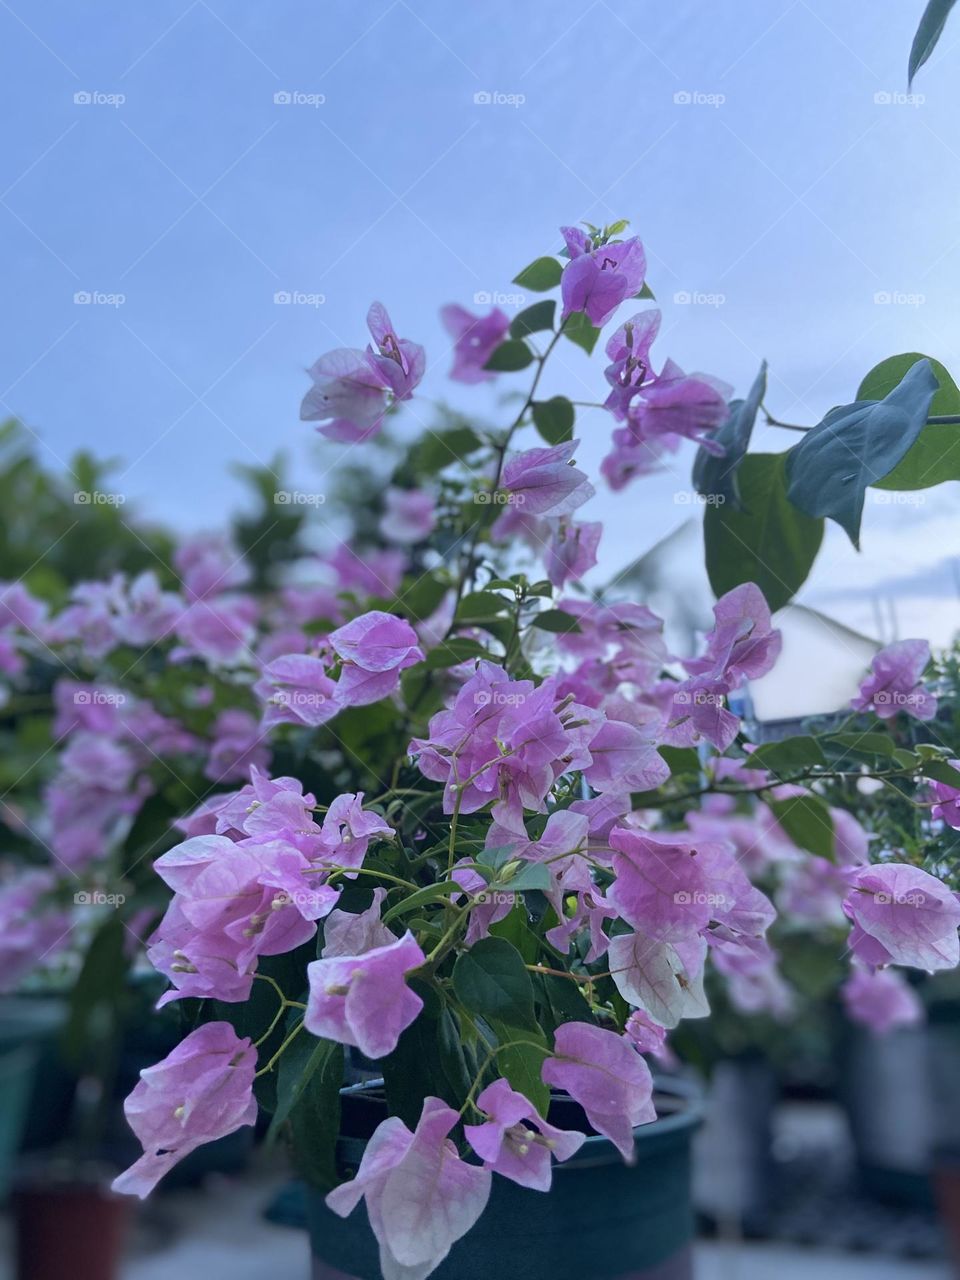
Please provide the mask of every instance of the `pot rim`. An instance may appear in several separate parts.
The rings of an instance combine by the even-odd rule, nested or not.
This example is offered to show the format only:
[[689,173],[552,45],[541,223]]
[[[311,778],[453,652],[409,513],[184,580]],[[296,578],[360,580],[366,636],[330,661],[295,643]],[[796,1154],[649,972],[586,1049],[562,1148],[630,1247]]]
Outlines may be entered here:
[[[699,1127],[705,1115],[705,1102],[703,1092],[693,1080],[680,1077],[654,1076],[654,1099],[659,1095],[673,1100],[674,1108],[667,1113],[646,1124],[635,1126],[633,1131],[635,1143],[642,1143]],[[554,1167],[555,1174],[572,1167],[582,1167],[586,1164],[608,1163],[614,1156],[618,1162],[623,1158],[608,1138],[601,1134],[591,1133],[573,1158]],[[360,1097],[384,1089],[383,1077],[366,1080],[340,1088],[340,1098]],[[564,1098],[570,1096],[559,1091],[552,1091],[552,1096]]]

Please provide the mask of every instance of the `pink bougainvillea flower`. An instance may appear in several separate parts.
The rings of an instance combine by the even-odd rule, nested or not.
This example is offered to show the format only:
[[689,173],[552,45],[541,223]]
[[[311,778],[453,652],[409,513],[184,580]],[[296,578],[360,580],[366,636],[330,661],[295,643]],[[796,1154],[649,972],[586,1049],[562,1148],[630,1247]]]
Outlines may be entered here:
[[437,1097],[426,1097],[417,1129],[412,1134],[400,1118],[393,1115],[381,1123],[367,1144],[355,1177],[327,1194],[326,1203],[332,1211],[346,1218],[365,1197],[369,1222],[380,1247],[380,1266],[384,1280],[423,1280],[445,1259],[453,1244],[470,1230],[486,1208],[492,1180],[491,1171],[463,1161],[448,1134],[460,1117]]
[[669,358],[662,371],[643,386],[631,400],[627,416],[628,427],[637,441],[676,440],[693,440],[712,453],[722,456],[723,448],[706,435],[724,422],[729,413],[728,396],[733,392],[730,386],[709,375],[697,373],[688,375]]
[[606,353],[611,362],[605,370],[605,376],[612,389],[605,406],[619,418],[624,419],[631,399],[650,377],[650,349],[659,331],[662,313],[655,308],[637,314],[618,328],[606,344]]
[[379,429],[392,397],[398,401],[409,399],[422,378],[425,368],[425,354],[422,346],[397,337],[383,304],[374,302],[369,309],[367,323],[375,344],[365,350],[339,349],[322,355],[308,371],[314,384],[304,397],[300,415],[302,420],[325,422],[318,430],[330,439],[349,442],[363,440]]
[[603,529],[602,522],[575,522],[565,517],[550,521],[550,535],[545,554],[545,566],[548,579],[555,587],[562,588],[569,579],[578,580],[597,563],[597,552]]
[[387,892],[382,888],[373,890],[373,900],[370,907],[359,913],[350,913],[335,908],[324,921],[324,943],[322,955],[325,960],[341,956],[357,956],[385,946],[392,946],[397,937],[381,922],[381,908]]
[[406,984],[406,975],[425,963],[425,956],[409,930],[402,938],[355,956],[339,955],[314,961],[307,968],[310,988],[304,1026],[315,1035],[359,1048],[366,1056],[376,1059],[393,1052],[403,1030],[415,1020],[424,1003]]
[[267,767],[270,757],[270,752],[257,719],[248,712],[238,708],[228,708],[218,715],[213,727],[213,737],[204,771],[204,775],[217,783],[247,778],[251,766]]
[[205,533],[184,539],[178,546],[174,554],[174,565],[181,579],[187,598],[191,601],[209,598],[243,585],[249,581],[250,571],[244,556],[226,535]]
[[497,1079],[479,1095],[475,1107],[487,1117],[483,1124],[464,1126],[465,1136],[475,1152],[484,1162],[484,1167],[526,1187],[543,1192],[549,1191],[552,1179],[551,1155],[560,1161],[572,1158],[586,1139],[586,1134],[556,1128],[541,1117],[534,1106],[523,1094],[513,1090],[505,1079]]
[[782,634],[771,625],[771,613],[762,592],[754,583],[748,582],[733,589],[720,598],[714,606],[715,626],[706,638],[706,652],[699,657],[685,661],[684,665],[690,674],[726,682],[731,689],[737,687],[746,679],[756,679],[770,671],[779,655],[782,645]]
[[[931,817],[941,820],[949,826],[956,829],[960,829],[960,790],[946,783],[935,781],[931,784],[936,803],[931,807]],[[954,768],[960,770],[960,761],[954,759],[948,762]]]
[[55,904],[56,878],[49,870],[29,868],[0,879],[0,991],[7,992],[16,989],[22,979],[43,962],[55,959],[58,953],[71,942],[72,927],[69,912]]
[[293,723],[316,727],[325,723],[341,709],[336,700],[336,685],[328,675],[322,659],[308,654],[287,654],[274,659],[263,668],[260,679],[254,686],[254,691],[265,704],[263,723],[264,729],[282,723]]
[[513,456],[505,464],[501,478],[501,488],[512,496],[512,500],[522,504],[525,516],[545,515],[558,517],[570,514],[594,495],[594,489],[584,473],[570,463],[579,441],[569,441],[549,448],[534,448]]
[[937,699],[922,684],[922,674],[930,659],[930,646],[926,640],[913,639],[896,642],[880,650],[874,657],[869,673],[860,686],[859,694],[851,701],[851,707],[859,711],[873,710],[880,719],[892,719],[900,710],[922,721],[929,721],[936,715]]
[[588,1023],[570,1022],[559,1027],[555,1033],[554,1056],[544,1060],[541,1078],[549,1085],[565,1091],[582,1106],[592,1127],[612,1141],[629,1164],[635,1160],[633,1128],[656,1119],[652,1098],[653,1087],[651,1074],[644,1060],[620,1035]]
[[[371,841],[379,837],[391,839],[394,830],[378,813],[363,810],[364,792],[342,794],[333,800],[324,816],[318,842],[324,861],[353,869],[360,869]],[[316,851],[311,851],[311,856],[318,857]]]
[[655,1023],[666,1028],[674,1028],[683,1019],[705,1017],[710,1011],[704,991],[704,965],[707,949],[706,941],[701,938],[678,940],[676,944],[659,941],[644,934],[618,934],[611,940],[608,952],[608,963],[616,986],[625,1000],[644,1011]]
[[424,658],[417,635],[408,621],[381,611],[369,611],[330,634],[328,642],[343,664],[336,686],[336,701],[342,706],[366,705],[388,696],[398,687],[401,672]]
[[127,1120],[144,1147],[144,1155],[112,1183],[115,1191],[145,1197],[174,1165],[196,1148],[256,1121],[257,1105],[252,1091],[257,1055],[249,1039],[239,1039],[229,1022],[209,1022],[191,1033],[162,1062],[141,1072],[140,1080],[124,1104]]
[[645,1010],[637,1009],[629,1016],[625,1025],[625,1036],[637,1051],[643,1054],[649,1054],[666,1066],[675,1065],[676,1059],[666,1042],[667,1028],[655,1022]]
[[492,353],[505,338],[510,325],[510,319],[496,306],[486,316],[476,316],[457,304],[451,304],[441,308],[441,318],[445,328],[454,340],[454,362],[449,376],[454,380],[468,384],[473,384],[494,378],[497,374],[484,368]]
[[407,561],[407,553],[397,548],[380,549],[364,549],[362,556],[345,543],[341,543],[328,558],[328,564],[335,574],[339,588],[343,591],[352,593],[359,598],[370,596],[382,597],[394,594],[400,586]]
[[957,931],[960,924],[960,901],[940,880],[919,868],[908,864],[888,863],[847,869],[849,891],[843,901],[843,909],[852,923],[848,946],[865,964],[873,967],[893,963],[932,971],[955,968],[960,962],[960,942]]
[[896,1028],[916,1024],[924,1020],[924,1008],[916,992],[897,971],[889,969],[873,971],[855,966],[840,989],[845,1009],[851,1020],[866,1026],[876,1033],[882,1035]]
[[176,624],[176,635],[181,643],[171,656],[176,662],[197,656],[215,667],[240,663],[251,656],[251,647],[255,640],[256,602],[249,597],[224,595],[208,599],[199,599],[182,612]]
[[597,792],[643,791],[657,789],[670,775],[669,767],[655,748],[653,735],[649,727],[644,727],[610,717],[590,739],[589,750],[592,762],[583,771],[584,777]]
[[420,490],[391,488],[387,489],[384,495],[385,510],[379,524],[380,532],[388,541],[405,545],[418,543],[428,537],[435,527],[436,521],[434,498],[430,493]]
[[646,269],[645,251],[638,237],[594,247],[592,241],[576,228],[561,228],[571,259],[562,271],[561,292],[563,304],[562,321],[575,312],[584,312],[593,326],[602,327],[624,300],[639,293],[643,285]]

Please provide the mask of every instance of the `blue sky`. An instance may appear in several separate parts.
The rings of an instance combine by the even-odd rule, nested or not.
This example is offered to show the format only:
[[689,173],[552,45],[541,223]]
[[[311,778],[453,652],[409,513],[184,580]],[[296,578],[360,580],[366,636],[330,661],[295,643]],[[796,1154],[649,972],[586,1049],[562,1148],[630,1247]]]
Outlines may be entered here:
[[[312,489],[340,455],[333,445],[320,450],[297,415],[307,366],[325,348],[364,343],[363,316],[372,297],[387,303],[402,334],[424,342],[432,359],[425,394],[447,394],[448,345],[436,313],[442,303],[510,289],[511,276],[535,255],[557,248],[560,223],[627,217],[648,246],[649,279],[665,312],[656,354],[722,377],[743,393],[764,355],[771,364],[770,407],[784,419],[812,423],[831,405],[852,398],[862,374],[886,354],[921,349],[959,370],[960,158],[959,22],[951,28],[906,102],[905,63],[922,0],[725,0],[699,3],[598,0],[452,5],[441,0],[258,4],[207,0],[26,4],[0,6],[0,96],[8,126],[3,154],[0,252],[7,295],[0,348],[0,408],[27,421],[52,466],[83,445],[125,459],[115,485],[145,512],[190,527],[212,527],[241,495],[227,463],[266,461],[280,448],[294,459],[293,482]],[[956,625],[957,494],[942,490],[914,506],[868,503],[861,558],[832,530],[804,598],[873,633],[889,628],[892,599],[902,633],[919,624],[941,639]],[[691,514],[683,505],[689,457],[673,470],[596,501],[609,524],[603,570],[620,568]],[[552,376],[552,389],[594,399],[603,367],[568,347]],[[583,457],[594,465],[606,450],[610,423],[587,412],[580,423]],[[274,303],[276,292],[324,295],[322,305]],[[782,449],[791,439],[767,430],[758,446]],[[479,93],[514,100],[476,103]]]

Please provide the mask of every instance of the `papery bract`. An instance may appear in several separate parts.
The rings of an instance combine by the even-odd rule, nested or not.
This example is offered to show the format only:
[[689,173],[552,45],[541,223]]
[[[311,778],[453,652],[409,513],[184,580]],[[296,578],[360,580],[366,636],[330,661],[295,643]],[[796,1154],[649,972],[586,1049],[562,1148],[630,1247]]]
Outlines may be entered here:
[[486,1114],[485,1123],[463,1127],[467,1140],[484,1163],[484,1167],[521,1185],[544,1192],[549,1191],[552,1179],[551,1155],[561,1162],[572,1157],[586,1140],[586,1135],[575,1131],[562,1130],[548,1123],[525,1096],[511,1088],[506,1080],[500,1078],[483,1090],[476,1101],[476,1109]]

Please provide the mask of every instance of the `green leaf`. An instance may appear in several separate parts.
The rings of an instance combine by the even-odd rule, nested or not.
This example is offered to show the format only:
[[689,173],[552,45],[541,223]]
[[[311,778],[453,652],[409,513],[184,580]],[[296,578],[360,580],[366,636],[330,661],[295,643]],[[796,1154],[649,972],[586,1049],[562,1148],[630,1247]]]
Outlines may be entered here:
[[[946,481],[960,479],[960,425],[928,422],[904,457],[890,473],[877,482],[874,487],[886,490],[912,490],[930,487]],[[857,392],[857,400],[881,400],[899,384],[910,368],[921,360],[928,360],[940,386],[929,407],[928,416],[960,415],[960,390],[948,371],[940,362],[919,353],[906,353],[885,359],[867,374]]]
[[543,439],[550,445],[556,445],[572,439],[575,416],[574,406],[567,398],[557,395],[546,401],[535,401],[532,405],[532,414],[535,427]]
[[573,312],[567,318],[562,327],[563,335],[582,348],[588,355],[592,354],[602,331],[592,325],[585,314],[581,312]]
[[883,733],[874,732],[860,733],[847,733],[831,734],[825,741],[826,748],[839,758],[852,756],[862,759],[874,759],[878,757],[892,759],[896,750],[896,745],[892,738]]
[[502,938],[488,937],[479,941],[458,957],[452,974],[453,987],[458,997],[470,1012],[491,1023],[495,1021],[514,1028],[527,1029],[537,1028],[534,1012],[532,982],[521,956],[515,947]]
[[519,892],[535,890],[546,892],[551,887],[551,878],[549,869],[545,864],[534,862],[524,862],[508,880],[500,879],[490,886],[491,890],[497,889],[510,892]]
[[639,293],[634,295],[637,300],[656,300],[655,295],[648,283],[645,282]]
[[[380,1061],[385,1081],[390,1112],[398,1115],[413,1130],[419,1120],[425,1094],[437,1095],[456,1109],[461,1105],[470,1087],[471,1075],[466,1066],[461,1031],[445,1003],[432,1012],[428,1002],[420,1015],[401,1035],[396,1049]],[[413,980],[411,985],[422,999],[431,995],[426,985]]]
[[770,806],[779,823],[793,842],[802,848],[827,859],[832,859],[834,855],[834,835],[833,822],[827,806],[818,796],[808,793],[784,799],[771,801]]
[[431,475],[456,462],[460,462],[471,453],[481,447],[483,443],[470,426],[458,426],[447,430],[439,431],[428,430],[411,449],[408,460],[412,469],[417,475]]
[[787,454],[788,495],[792,503],[810,516],[829,516],[844,529],[858,550],[865,489],[889,474],[909,450],[923,428],[938,384],[928,360],[924,359],[914,364],[890,393],[881,401],[860,401],[834,409]]
[[469,593],[462,598],[456,610],[456,621],[462,623],[474,623],[495,617],[509,608],[511,603],[508,599],[489,591],[478,591]]
[[508,1080],[512,1087],[526,1096],[535,1106],[541,1115],[545,1115],[549,1106],[550,1090],[542,1080],[541,1072],[544,1059],[550,1055],[542,1029],[538,1026],[525,1032],[522,1043],[512,1043],[518,1039],[516,1029],[493,1018],[489,1024],[499,1044],[510,1045],[496,1055],[497,1072]]
[[[271,1141],[302,1098],[315,1073],[329,1071],[332,1059],[341,1047],[338,1043],[313,1036],[304,1029],[299,1032],[280,1057],[277,1069],[276,1106],[267,1135]],[[302,1018],[300,1011],[293,1009],[287,1023],[287,1035]],[[339,1091],[343,1077],[342,1056],[336,1086]]]
[[741,502],[737,477],[738,468],[747,451],[758,411],[766,391],[767,365],[765,359],[746,399],[731,401],[729,419],[710,437],[726,450],[722,457],[715,456],[700,446],[694,462],[692,478],[696,492],[721,503],[729,503],[740,510]]
[[960,789],[960,772],[946,760],[932,760],[924,760],[920,765],[920,772],[923,776],[942,783],[954,788]]
[[827,759],[820,745],[815,738],[807,735],[801,735],[762,745],[751,753],[747,762],[747,767],[761,766],[774,773],[781,775],[818,766],[823,767],[827,766]]
[[536,292],[546,292],[556,287],[560,282],[563,266],[554,258],[545,256],[536,259],[519,273],[514,279],[513,283]]
[[938,42],[955,0],[929,0],[922,16],[911,47],[908,64],[908,89],[912,84],[913,79],[920,67],[925,64],[932,54]]
[[448,899],[454,894],[463,892],[462,887],[454,880],[443,880],[424,887],[401,900],[383,914],[382,922],[385,926],[393,920],[402,916],[425,905],[439,900]]
[[449,584],[441,578],[433,574],[427,573],[417,579],[408,587],[402,587],[397,598],[396,611],[406,617],[414,621],[426,621],[437,609],[449,590]]
[[454,637],[444,641],[430,650],[425,661],[425,666],[430,670],[441,669],[456,665],[474,658],[487,658],[492,657],[483,646],[474,640],[464,637]]
[[511,322],[509,331],[511,338],[520,339],[537,332],[553,329],[556,304],[554,300],[544,300],[528,307],[518,313]]
[[545,631],[556,633],[578,633],[581,629],[577,620],[573,615],[559,609],[547,609],[535,615],[531,621],[532,626]]
[[708,505],[704,517],[706,566],[711,586],[717,598],[744,582],[755,582],[761,589],[771,609],[775,611],[787,604],[806,579],[814,562],[823,537],[823,521],[813,519],[795,508],[787,499],[783,455],[749,454],[743,460],[737,476],[744,510],[739,511],[725,505]]
[[494,350],[484,366],[488,370],[500,372],[513,372],[522,370],[532,363],[534,357],[533,353],[524,341],[510,339],[502,343]]

